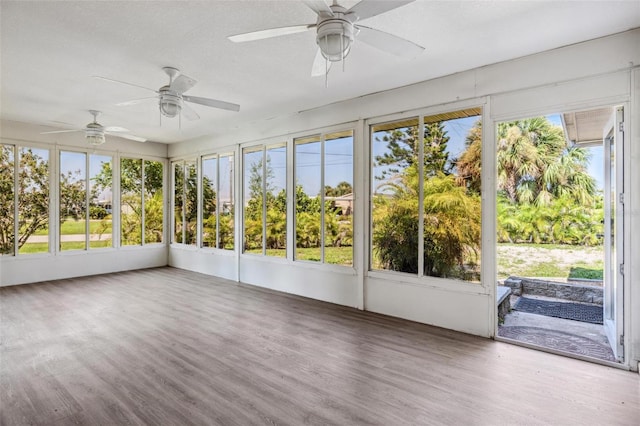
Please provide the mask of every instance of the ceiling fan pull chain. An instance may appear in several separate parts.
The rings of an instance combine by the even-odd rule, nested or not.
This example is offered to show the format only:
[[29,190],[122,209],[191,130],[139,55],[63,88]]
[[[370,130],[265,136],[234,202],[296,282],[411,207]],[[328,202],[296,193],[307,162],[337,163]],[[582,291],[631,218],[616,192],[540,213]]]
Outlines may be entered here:
[[[341,39],[341,54],[342,70],[344,73],[345,69],[345,55],[344,40],[344,36],[341,36],[340,41]],[[344,29],[344,24],[343,27]]]
[[325,88],[328,88],[328,77],[329,67],[329,63],[328,59],[325,58]]

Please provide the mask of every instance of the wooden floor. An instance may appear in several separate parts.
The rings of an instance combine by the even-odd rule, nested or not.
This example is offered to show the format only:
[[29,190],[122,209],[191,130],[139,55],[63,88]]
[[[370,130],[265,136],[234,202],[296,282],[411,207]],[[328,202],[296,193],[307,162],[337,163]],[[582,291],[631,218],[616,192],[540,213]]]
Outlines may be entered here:
[[169,268],[146,270],[4,288],[0,289],[1,335],[0,421],[1,425],[132,424],[174,425],[207,424],[242,425],[269,424],[486,425],[640,425],[640,380],[638,374],[558,356],[397,319],[251,287],[200,274]]

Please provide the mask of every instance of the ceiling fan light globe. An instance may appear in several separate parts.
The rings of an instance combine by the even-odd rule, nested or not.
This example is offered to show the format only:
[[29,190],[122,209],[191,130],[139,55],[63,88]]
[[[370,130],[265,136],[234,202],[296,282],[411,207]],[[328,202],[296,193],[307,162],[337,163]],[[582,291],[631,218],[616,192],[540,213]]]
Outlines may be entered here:
[[175,117],[180,113],[181,109],[181,105],[172,101],[161,101],[160,104],[160,110],[162,114],[163,115],[169,118],[171,118]]
[[162,115],[166,117],[171,118],[178,116],[180,114],[182,107],[182,96],[174,91],[169,90],[168,85],[160,89],[159,108]]
[[105,142],[105,138],[104,133],[101,129],[97,129],[87,128],[85,131],[85,138],[87,143],[94,146],[103,144]]
[[318,28],[317,36],[316,40],[322,54],[326,59],[332,62],[338,62],[345,58],[349,52],[354,39],[354,29],[352,24],[345,20],[332,20],[327,22],[323,22]]

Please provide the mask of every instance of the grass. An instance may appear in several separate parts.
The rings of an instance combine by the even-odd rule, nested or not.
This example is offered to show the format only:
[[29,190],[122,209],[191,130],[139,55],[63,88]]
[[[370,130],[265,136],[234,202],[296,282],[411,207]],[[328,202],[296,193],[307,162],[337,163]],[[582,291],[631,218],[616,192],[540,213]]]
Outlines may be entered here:
[[[498,244],[498,278],[503,279],[509,276],[570,278],[587,279],[602,279],[604,266],[602,247],[590,247],[563,245],[507,244]],[[325,247],[325,263],[351,266],[353,262],[353,247]],[[61,226],[61,235],[85,234],[85,221],[66,220]],[[319,248],[296,248],[296,259],[317,262],[321,260]],[[49,251],[48,243],[27,243],[20,250],[20,254],[31,253],[45,253]],[[62,250],[83,250],[85,242],[62,242]],[[269,249],[265,252],[267,256],[285,258],[286,254],[286,249]],[[111,240],[104,241],[90,241],[90,248],[111,247]],[[101,221],[93,219],[90,223],[90,233],[98,234]],[[247,253],[261,254],[262,250],[248,250]],[[47,235],[48,230],[42,230],[34,235]],[[566,261],[568,257],[577,259],[571,263]]]
[[[325,263],[330,264],[335,264],[348,266],[352,266],[353,262],[353,248],[349,246],[344,247],[325,247]],[[296,260],[315,261],[319,262],[321,260],[320,249],[318,248],[296,248]],[[279,257],[283,258],[286,257],[286,249],[266,249],[266,256]],[[261,254],[262,250],[251,249],[253,250],[247,250],[246,253]]]
[[46,241],[45,243],[27,243],[22,246],[19,250],[20,255],[21,254],[46,253],[49,251],[49,245]]
[[[61,242],[61,250],[85,250],[85,243],[81,241],[79,242]],[[99,241],[90,241],[90,249],[99,248],[105,248],[112,247],[112,242],[110,238],[109,240]]]
[[[22,246],[19,251],[20,254],[47,253],[49,250],[49,244],[45,242],[46,243],[27,243]],[[65,242],[61,243],[61,250],[85,250],[85,242],[81,241],[79,242]],[[106,248],[112,246],[112,242],[109,238],[109,240],[99,241],[90,241],[90,249],[99,248]]]
[[566,268],[562,268],[555,262],[543,262],[535,264],[523,266],[516,273],[512,273],[512,275],[522,276],[527,277],[564,277],[568,275]]
[[569,278],[603,280],[604,254],[602,247],[589,247],[568,245],[524,244],[498,244],[498,279],[504,279],[511,275],[515,276],[549,278]]
[[[62,224],[60,229],[61,235],[85,234],[85,220],[80,220],[76,221],[72,219],[66,219]],[[89,227],[91,234],[98,234],[100,231],[101,220],[90,220]],[[48,228],[44,228],[37,231],[32,235],[48,235],[49,232]]]
[[570,278],[580,279],[584,279],[603,280],[603,267],[597,268],[572,267],[569,273]]

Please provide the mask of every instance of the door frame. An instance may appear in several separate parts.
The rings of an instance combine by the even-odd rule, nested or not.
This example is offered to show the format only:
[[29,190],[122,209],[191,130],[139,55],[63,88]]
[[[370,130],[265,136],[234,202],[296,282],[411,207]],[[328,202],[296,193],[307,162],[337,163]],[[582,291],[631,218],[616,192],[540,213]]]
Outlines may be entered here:
[[[625,359],[625,314],[625,259],[626,247],[624,206],[625,200],[625,174],[626,169],[625,148],[624,122],[625,122],[624,106],[615,106],[610,119],[603,129],[604,161],[604,210],[604,248],[605,260],[603,286],[603,327],[617,361],[623,363]],[[612,154],[615,162],[612,171],[611,166],[611,158]],[[611,152],[611,141],[613,137],[614,152]],[[613,237],[611,231],[613,224]]]

